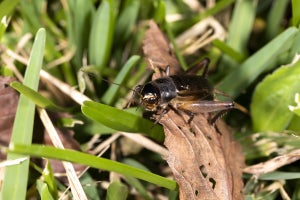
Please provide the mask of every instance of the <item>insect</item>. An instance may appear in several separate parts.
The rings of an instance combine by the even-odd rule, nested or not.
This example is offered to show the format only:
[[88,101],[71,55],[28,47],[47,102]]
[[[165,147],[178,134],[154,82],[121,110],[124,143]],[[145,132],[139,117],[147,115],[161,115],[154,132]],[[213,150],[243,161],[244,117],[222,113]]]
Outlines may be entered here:
[[214,90],[206,78],[207,76],[209,60],[205,58],[196,68],[205,67],[202,76],[194,75],[195,69],[188,70],[183,75],[169,75],[169,67],[167,67],[166,76],[154,80],[142,85],[137,85],[134,90],[134,98],[148,111],[156,112],[161,111],[160,115],[156,122],[170,109],[183,111],[190,116],[189,123],[193,118],[194,114],[219,111],[210,121],[212,124],[227,111],[235,107],[235,103],[232,101],[217,101],[214,97]]

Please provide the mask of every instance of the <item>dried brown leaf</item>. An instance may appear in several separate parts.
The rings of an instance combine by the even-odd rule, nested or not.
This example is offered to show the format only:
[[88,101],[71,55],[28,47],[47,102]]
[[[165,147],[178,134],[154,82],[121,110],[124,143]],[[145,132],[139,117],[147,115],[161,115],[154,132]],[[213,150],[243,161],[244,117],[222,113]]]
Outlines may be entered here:
[[[217,129],[209,123],[207,119],[211,118],[210,114],[197,114],[193,119],[191,123],[187,123],[189,116],[181,112],[176,113],[171,110],[161,118],[159,122],[163,125],[165,133],[165,139],[164,143],[169,151],[169,155],[165,158],[169,165],[179,186],[180,195],[180,199],[211,199],[215,200],[232,199],[236,200],[244,198],[243,194],[242,169],[244,165],[244,157],[240,145],[234,141],[231,134],[224,123],[220,121],[216,124]],[[164,66],[170,66],[171,70],[171,74],[180,72],[178,63],[176,59],[168,46],[168,42],[162,33],[152,20],[150,22],[150,27],[146,34],[144,42],[144,51],[148,60],[152,61],[152,67],[155,71],[154,78],[160,77],[159,69],[165,69]]]
[[[171,48],[167,39],[158,26],[153,20],[149,21],[149,28],[146,33],[143,42],[143,50],[151,67],[156,71],[157,70],[166,70],[167,66],[170,66],[170,74],[175,74],[181,72],[182,70],[179,63],[176,58]],[[154,74],[155,77],[158,74]]]

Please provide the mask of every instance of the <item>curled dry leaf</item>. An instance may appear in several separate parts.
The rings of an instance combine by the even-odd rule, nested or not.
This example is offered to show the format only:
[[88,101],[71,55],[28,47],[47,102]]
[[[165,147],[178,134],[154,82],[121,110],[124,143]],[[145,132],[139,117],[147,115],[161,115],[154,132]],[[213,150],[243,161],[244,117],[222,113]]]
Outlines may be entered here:
[[[217,129],[209,123],[207,119],[211,117],[210,114],[199,114],[195,115],[191,123],[187,123],[189,116],[182,112],[175,113],[172,109],[158,122],[163,125],[165,133],[165,139],[164,143],[169,151],[169,155],[165,157],[170,167],[179,186],[180,195],[180,199],[211,199],[215,200],[232,199],[236,200],[244,198],[243,192],[242,171],[244,164],[244,155],[243,157],[241,146],[233,140],[232,135],[229,131],[224,123],[219,120],[216,125]],[[169,65],[171,74],[178,73],[181,71],[180,66],[171,50],[165,37],[154,22],[150,20],[150,27],[146,34],[144,42],[144,52],[148,60],[156,72],[153,77],[154,79],[161,76],[160,69],[164,69]]]
[[158,73],[153,74],[153,78],[158,78],[160,75],[159,71],[163,70],[162,71],[166,70],[167,66],[170,66],[170,74],[176,74],[182,72],[180,65],[173,52],[166,37],[165,36],[154,21],[150,21],[149,24],[149,28],[146,33],[143,42],[143,49],[144,53],[147,57],[147,61],[149,62],[149,66],[151,66],[153,70],[157,72]]

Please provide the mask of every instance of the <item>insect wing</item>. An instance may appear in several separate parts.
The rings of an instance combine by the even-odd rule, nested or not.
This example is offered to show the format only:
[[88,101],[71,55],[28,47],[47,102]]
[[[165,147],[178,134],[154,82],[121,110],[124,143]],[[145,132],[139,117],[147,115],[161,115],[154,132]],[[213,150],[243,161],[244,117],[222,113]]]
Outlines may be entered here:
[[176,86],[177,92],[178,97],[177,95],[178,100],[186,101],[199,100],[212,100],[214,99],[213,94],[213,90],[209,83],[204,77],[192,75],[187,75],[179,76],[175,75],[177,76],[171,76],[172,79]]

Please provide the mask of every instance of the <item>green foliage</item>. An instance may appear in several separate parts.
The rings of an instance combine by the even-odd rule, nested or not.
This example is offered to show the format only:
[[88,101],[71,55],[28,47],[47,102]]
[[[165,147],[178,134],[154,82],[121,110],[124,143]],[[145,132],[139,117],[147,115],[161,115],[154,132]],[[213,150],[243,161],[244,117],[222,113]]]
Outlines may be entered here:
[[113,181],[109,186],[107,192],[106,200],[126,200],[128,195],[128,189],[125,185],[118,181]]
[[110,50],[112,45],[113,39],[114,25],[115,17],[113,11],[113,0],[104,0],[99,7],[96,12],[93,20],[89,42],[89,62],[94,65],[98,68],[99,72],[105,67],[108,61],[110,54]]
[[288,109],[288,105],[292,104],[295,95],[299,90],[300,86],[300,82],[299,78],[300,74],[300,61],[298,61],[294,64],[284,66],[278,69],[272,74],[267,76],[261,83],[257,85],[256,89],[253,95],[253,98],[251,106],[251,112],[254,130],[259,131],[263,131],[267,130],[279,132],[285,130],[288,126],[292,119],[293,113]]
[[[41,178],[35,178],[29,170],[29,156],[44,157],[77,162],[106,171],[96,172],[89,169],[80,180],[89,199],[125,199],[130,197],[149,199],[158,198],[155,194],[168,196],[172,199],[177,199],[176,183],[163,177],[169,175],[165,173],[165,163],[156,153],[143,149],[134,155],[122,150],[127,146],[134,148],[132,144],[123,143],[121,136],[116,142],[107,144],[112,147],[99,158],[81,152],[31,145],[33,128],[35,109],[35,105],[53,113],[56,127],[67,127],[81,147],[93,149],[122,132],[140,133],[160,143],[163,139],[163,127],[141,116],[142,110],[134,108],[122,110],[128,102],[134,87],[150,79],[150,73],[142,56],[141,47],[148,19],[155,19],[166,34],[181,65],[185,69],[207,56],[211,59],[209,80],[221,91],[233,97],[235,101],[250,110],[249,115],[231,111],[226,117],[227,122],[234,127],[236,139],[242,145],[247,164],[252,165],[299,149],[300,121],[299,94],[300,61],[291,62],[300,52],[300,34],[299,30],[300,14],[299,0],[286,1],[258,0],[219,0],[206,9],[193,8],[185,1],[145,0],[127,0],[123,1],[105,0],[98,1],[86,0],[49,1],[45,0],[33,1],[4,0],[0,4],[0,36],[2,48],[0,66],[0,74],[4,76],[25,75],[24,81],[20,79],[9,85],[20,93],[20,99],[10,142],[17,145],[9,147],[8,159],[27,158],[18,164],[7,167],[1,190],[1,199],[23,199],[27,198],[58,199],[64,188],[56,179],[49,163],[39,171]],[[245,189],[246,199],[276,199],[285,198],[283,190],[287,193],[290,199],[300,199],[299,165],[291,163],[276,171],[261,175],[256,179],[245,175]],[[192,55],[184,55],[176,42],[176,37],[207,17],[214,17],[226,31],[226,40],[215,39],[210,45],[198,50]],[[43,77],[41,85],[39,76],[41,67],[53,77],[69,85],[69,93],[78,89],[91,100],[79,105],[73,102],[68,93],[61,94],[61,87],[53,87],[52,81]],[[114,181],[107,179],[109,172],[116,172],[123,175]],[[109,183],[108,189],[104,189],[102,182]],[[34,40],[28,40],[29,34],[34,35]],[[133,187],[138,194],[131,194]],[[28,65],[23,64],[28,59]]]
[[[31,101],[21,94],[16,115],[15,117],[13,129],[10,142],[12,143],[27,144],[31,144],[32,139],[33,127],[33,121],[35,113],[35,106],[32,101]],[[26,193],[27,187],[29,163],[29,157],[25,157],[28,158],[23,162],[19,164],[7,167],[6,170],[5,175],[2,186],[1,195],[1,199],[24,199]],[[44,29],[40,29],[37,33],[32,49],[30,57],[24,79],[24,84],[33,90],[37,90],[40,78],[39,73],[42,66],[44,48],[45,44],[46,35]],[[7,153],[7,159],[12,160],[24,157],[25,156],[15,153]]]
[[99,157],[77,151],[64,149],[60,149],[48,146],[40,145],[26,145],[12,144],[8,151],[11,152],[25,155],[29,155],[48,158],[53,158],[71,162],[74,162],[90,166],[95,168],[117,172],[121,174],[138,178],[158,185],[173,190],[176,188],[176,182],[170,179],[166,178],[160,176],[147,171],[129,166],[122,163],[111,160],[104,158],[99,158]]
[[140,133],[144,133],[156,139],[161,141],[163,138],[163,131],[161,125],[155,125],[150,121],[125,111],[123,111],[100,103],[85,101],[82,107],[82,111],[85,115],[94,120],[106,126],[116,130],[127,132]]
[[223,79],[221,83],[217,88],[225,92],[234,97],[236,97],[248,86],[261,74],[266,70],[270,68],[270,64],[282,54],[286,53],[287,51],[291,49],[292,45],[295,40],[295,37],[298,32],[298,29],[291,27],[282,33],[258,51],[243,62],[238,68],[234,69]]
[[39,93],[30,88],[25,86],[18,82],[13,82],[9,85],[13,88],[18,91],[29,99],[33,102],[38,106],[42,108],[55,109],[59,110],[63,110],[64,109],[56,105],[50,100],[44,97]]

